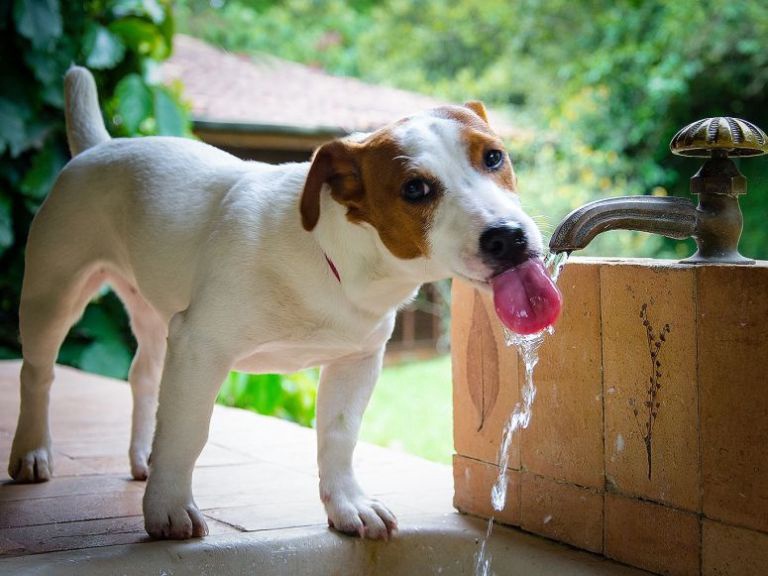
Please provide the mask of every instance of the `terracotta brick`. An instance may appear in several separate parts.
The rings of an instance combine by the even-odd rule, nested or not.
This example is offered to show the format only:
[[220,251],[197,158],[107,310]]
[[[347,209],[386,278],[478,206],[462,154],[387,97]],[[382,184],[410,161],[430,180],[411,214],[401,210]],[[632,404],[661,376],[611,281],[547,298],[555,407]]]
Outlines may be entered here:
[[521,527],[526,530],[563,542],[598,553],[602,552],[603,542],[603,494],[597,491],[559,482],[529,473],[524,472],[522,476],[521,499]]
[[673,576],[699,576],[701,530],[698,515],[674,509],[647,501],[643,501],[613,494],[605,494],[605,531],[604,554],[609,557],[656,573]]
[[753,266],[739,267],[707,266],[698,270],[699,318],[699,379],[702,422],[701,430],[702,456],[703,508],[708,517],[768,532],[768,396],[766,389],[768,376],[768,262],[760,262]]
[[[498,449],[504,425],[519,398],[517,371],[518,363],[516,351],[506,347],[503,338],[502,326],[496,317],[490,294],[481,294],[465,283],[455,280],[453,284],[452,309],[452,341],[453,369],[454,441],[456,452],[461,455],[491,463],[498,462]],[[509,467],[516,469],[520,468],[519,437],[515,437],[510,450]]]
[[520,471],[508,470],[508,477],[507,499],[505,508],[500,512],[493,510],[491,502],[491,489],[497,478],[499,470],[497,466],[456,455],[454,459],[454,507],[461,512],[487,518],[494,516],[497,522],[505,524],[520,526]]
[[[86,540],[89,548],[133,543],[148,542],[149,538],[145,532],[143,516],[131,516],[127,517],[93,520],[66,522],[22,527],[4,531],[0,529],[0,557],[24,554],[33,554],[81,548]],[[207,522],[210,536],[239,532],[237,529],[221,522],[208,518]],[[11,547],[3,551],[3,532],[12,533],[23,545],[10,543]]]
[[[600,325],[599,265],[575,259],[564,268],[558,284],[563,294],[564,308],[553,335],[546,338],[539,351],[540,359],[532,375],[537,393],[529,427],[521,432],[521,460],[523,468],[537,474],[583,486],[602,488],[604,483],[602,387]],[[525,378],[524,366],[520,361],[519,380],[522,386]]]
[[[602,266],[601,274],[602,329],[605,407],[605,459],[606,479],[612,490],[670,504],[676,507],[694,511],[700,511],[698,412],[696,377],[696,343],[694,267],[672,263],[619,262]],[[653,399],[649,397],[652,379],[661,385]],[[651,424],[650,465],[645,438]],[[653,330],[649,337],[645,323]],[[652,422],[650,411],[656,415]]]
[[133,481],[126,477],[106,476],[86,476],[78,478],[56,476],[49,482],[26,484],[9,483],[0,489],[0,506],[7,502],[48,498],[56,498],[80,495],[107,494],[116,494],[133,491],[143,494],[146,482]]
[[0,519],[0,529],[85,520],[141,515],[143,493],[135,490],[127,490],[120,492],[67,496],[7,502],[2,504],[2,515]]
[[708,520],[704,520],[703,527],[702,576],[764,576],[768,568],[768,534],[731,526]]

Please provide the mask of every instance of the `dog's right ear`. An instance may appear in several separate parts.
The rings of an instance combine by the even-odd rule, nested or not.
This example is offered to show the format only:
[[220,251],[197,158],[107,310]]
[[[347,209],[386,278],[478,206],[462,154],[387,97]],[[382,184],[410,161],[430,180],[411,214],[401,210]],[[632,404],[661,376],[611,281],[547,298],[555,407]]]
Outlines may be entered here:
[[474,101],[468,101],[463,105],[471,110],[478,116],[487,124],[489,124],[488,116],[487,111],[483,103],[480,101],[472,100]]
[[308,231],[313,230],[319,220],[320,212],[320,196],[324,183],[331,187],[333,198],[349,206],[356,204],[363,195],[362,186],[359,170],[355,157],[355,144],[336,140],[323,145],[315,153],[312,162],[304,187],[300,204],[300,210],[304,229]]

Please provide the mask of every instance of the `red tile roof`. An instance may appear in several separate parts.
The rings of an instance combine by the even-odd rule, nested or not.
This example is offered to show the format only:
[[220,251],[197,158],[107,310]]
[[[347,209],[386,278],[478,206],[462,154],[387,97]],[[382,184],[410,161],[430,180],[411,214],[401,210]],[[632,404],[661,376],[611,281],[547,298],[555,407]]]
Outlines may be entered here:
[[162,70],[165,81],[181,80],[185,87],[185,95],[192,105],[193,116],[199,120],[293,127],[307,129],[342,130],[346,132],[368,131],[420,110],[440,105],[440,101],[423,95],[396,89],[368,84],[353,78],[332,76],[316,69],[270,56],[251,58],[226,52],[190,36],[176,35],[173,56],[163,64]]
[[[227,52],[192,37],[176,34],[174,42],[174,54],[162,66],[163,79],[167,82],[182,80],[185,96],[191,102],[193,118],[198,121],[293,128],[309,132],[345,132],[370,131],[415,112],[440,105],[446,102],[417,93],[366,83],[353,78],[333,76],[314,68],[270,56],[252,58]],[[515,131],[494,117],[494,127],[507,136]]]

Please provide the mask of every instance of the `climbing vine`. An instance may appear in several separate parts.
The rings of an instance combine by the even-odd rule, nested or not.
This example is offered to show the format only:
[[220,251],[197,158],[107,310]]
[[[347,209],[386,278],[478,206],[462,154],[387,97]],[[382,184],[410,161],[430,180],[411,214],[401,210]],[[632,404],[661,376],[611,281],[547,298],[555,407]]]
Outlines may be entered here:
[[[180,87],[170,88],[159,83],[158,64],[171,54],[174,26],[170,0],[88,0],[81,2],[53,0],[0,0],[0,172],[0,279],[0,359],[20,356],[17,311],[23,271],[24,247],[30,222],[51,188],[59,171],[69,159],[64,128],[62,80],[67,68],[74,63],[88,66],[95,75],[109,131],[116,136],[156,134],[179,135],[189,134],[187,113],[180,99]],[[121,377],[127,374],[134,344],[120,303],[111,293],[105,292],[91,305],[62,348],[59,360],[94,372]]]

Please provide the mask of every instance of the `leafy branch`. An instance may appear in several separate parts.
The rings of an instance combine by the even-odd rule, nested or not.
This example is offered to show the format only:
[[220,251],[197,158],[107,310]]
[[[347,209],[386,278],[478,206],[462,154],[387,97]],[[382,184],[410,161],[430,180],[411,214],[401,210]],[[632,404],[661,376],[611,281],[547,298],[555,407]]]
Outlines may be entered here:
[[[170,0],[90,0],[86,2],[63,2],[59,0],[15,0],[0,3],[0,54],[9,55],[0,59],[0,198],[0,303],[0,359],[20,356],[17,314],[24,262],[24,247],[31,220],[49,192],[59,172],[69,158],[64,127],[63,76],[72,63],[85,65],[94,71],[109,131],[116,136],[190,134],[186,110],[180,99],[180,89],[162,86],[156,73],[159,62],[171,54],[174,24]],[[88,309],[63,346],[58,361],[110,376],[125,377],[135,345],[121,304],[113,294],[104,291]]]

